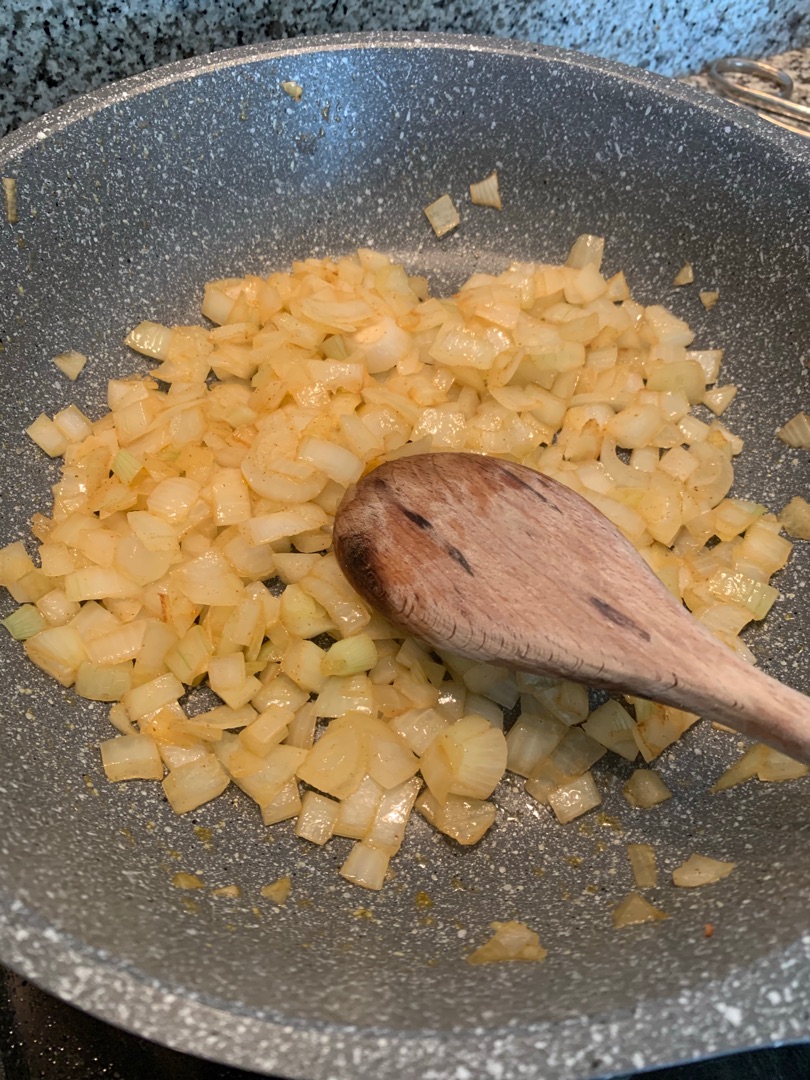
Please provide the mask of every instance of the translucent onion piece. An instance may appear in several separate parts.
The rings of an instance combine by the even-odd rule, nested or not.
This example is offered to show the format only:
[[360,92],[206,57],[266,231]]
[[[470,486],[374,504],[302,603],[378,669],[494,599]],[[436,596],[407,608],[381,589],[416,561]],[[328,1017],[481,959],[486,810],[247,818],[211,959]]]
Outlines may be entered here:
[[378,891],[382,889],[388,869],[390,856],[384,849],[376,847],[371,841],[358,841],[352,848],[348,856],[340,869],[340,874],[350,882],[370,890]]
[[590,810],[601,804],[601,797],[590,772],[586,772],[584,775],[557,788],[549,796],[548,801],[558,820],[562,823],[566,823],[586,813]]
[[436,236],[441,238],[458,226],[460,222],[460,218],[449,194],[445,194],[423,209]]
[[756,744],[748,748],[741,758],[726,770],[711,788],[712,793],[718,793],[745,782],[755,776],[762,781],[781,781],[800,778],[807,775],[810,770],[808,766],[789,757],[763,744]]
[[492,802],[450,794],[444,803],[439,803],[429,791],[425,790],[420,795],[415,805],[417,810],[438,830],[463,845],[470,845],[478,842],[495,821],[497,810]]
[[[272,802],[294,777],[306,757],[305,750],[282,744],[275,747],[264,757],[259,759],[261,768],[239,777],[232,775],[237,785],[261,807],[265,807]],[[224,764],[228,769],[227,756]]]
[[502,204],[499,189],[498,174],[495,170],[481,181],[469,185],[471,202],[476,205],[492,207],[501,210]]
[[291,877],[285,875],[273,882],[262,887],[260,891],[262,897],[271,900],[279,906],[284,907],[292,889]]
[[365,776],[353,793],[341,801],[334,829],[334,834],[360,840],[368,834],[375,819],[384,790],[371,776]]
[[214,756],[209,754],[200,759],[172,770],[163,781],[163,790],[174,812],[178,814],[187,813],[216,798],[227,788],[230,781],[228,775]]
[[711,310],[717,302],[719,298],[719,291],[707,290],[699,291],[699,297],[706,310]]
[[706,391],[703,398],[703,403],[716,415],[722,415],[737,395],[737,387],[733,385],[727,385]]
[[87,362],[87,357],[74,349],[53,358],[53,363],[72,381],[76,381]]
[[633,736],[645,761],[649,762],[653,760],[669,746],[678,740],[698,719],[696,715],[668,706],[664,706],[637,698],[628,699],[634,704],[636,715],[636,723],[633,729]]
[[45,629],[47,624],[46,620],[37,608],[32,605],[23,605],[0,622],[14,639],[24,641]]
[[658,878],[654,850],[649,844],[628,844],[627,851],[637,888],[651,888],[656,886]]
[[810,503],[800,496],[795,496],[779,514],[779,522],[789,534],[799,539],[810,540]]
[[638,894],[632,892],[614,909],[612,917],[614,927],[618,929],[627,926],[643,924],[649,922],[659,921],[669,917],[666,913],[656,908],[646,900]]
[[67,687],[73,685],[79,666],[86,660],[86,653],[79,633],[72,625],[45,629],[26,640],[24,646],[27,655],[36,665]]
[[616,701],[611,699],[590,713],[587,720],[582,726],[582,730],[592,739],[630,761],[635,760],[639,752],[634,735],[635,723],[629,713]]
[[566,259],[566,266],[576,269],[580,269],[587,265],[593,265],[598,271],[601,267],[605,243],[604,238],[588,234],[582,234],[575,241]]
[[40,414],[34,422],[26,429],[26,433],[48,456],[53,457],[61,456],[67,448],[68,441],[53,421],[44,414]]
[[694,272],[692,266],[689,262],[686,262],[676,274],[673,280],[673,285],[677,286],[681,286],[693,283],[694,279]]
[[672,793],[658,773],[647,769],[637,769],[623,787],[623,794],[630,804],[638,808],[651,808],[671,798]]
[[18,220],[17,185],[16,178],[10,177],[2,177],[2,186],[4,195],[6,220],[10,224],[16,224]]
[[367,755],[362,730],[358,730],[350,720],[334,720],[317,741],[296,772],[299,778],[313,787],[338,799],[347,798],[356,790],[366,772]]
[[587,690],[583,685],[566,680],[562,680],[556,686],[535,692],[535,696],[540,704],[552,716],[568,726],[572,726],[582,723],[588,715],[589,707]]
[[163,779],[164,767],[156,743],[146,735],[136,734],[126,734],[105,741],[100,744],[102,764],[108,780],[115,781],[138,779]]
[[183,872],[179,872],[172,875],[171,882],[174,887],[184,890],[194,890],[201,889],[205,887],[204,883],[198,875]]
[[168,356],[168,350],[172,335],[172,330],[162,325],[154,322],[144,321],[134,328],[125,339],[125,344],[134,350],[144,355],[160,360],[166,360]]
[[74,685],[74,690],[77,695],[92,700],[107,702],[116,702],[131,690],[133,679],[133,669],[131,664],[126,662],[118,664],[101,666],[85,661],[78,668]]
[[373,640],[365,634],[357,635],[334,643],[323,657],[320,665],[323,676],[348,676],[370,671],[376,665],[378,655],[376,646]]
[[467,956],[468,963],[475,965],[497,962],[512,961],[539,962],[545,959],[548,954],[540,943],[538,935],[524,924],[516,921],[494,922],[490,924],[495,934],[486,942]]
[[300,101],[303,95],[303,87],[295,81],[287,80],[280,83],[281,90],[295,101]]
[[510,730],[506,738],[507,746],[507,769],[525,777],[531,777],[543,761],[552,753],[567,734],[566,726],[559,720],[552,717],[540,716],[527,712],[521,714]]
[[394,717],[390,722],[391,728],[402,737],[410,749],[418,756],[422,756],[437,735],[447,728],[448,720],[437,709],[410,709]]
[[211,890],[211,896],[219,898],[230,899],[239,899],[242,894],[241,886],[234,884],[225,886],[222,886]]
[[294,779],[290,779],[271,800],[260,807],[263,824],[269,826],[297,816],[301,809],[302,805],[298,784]]
[[403,841],[406,826],[416,799],[422,786],[421,778],[415,776],[397,787],[384,792],[378,805],[367,839],[392,855],[398,851]]
[[757,768],[757,776],[759,780],[766,782],[776,782],[798,778],[808,775],[810,767],[789,757],[770,747],[765,747],[764,752]]
[[318,845],[324,845],[332,836],[340,808],[340,803],[311,790],[304,793],[301,807],[296,822],[295,831],[296,835]]
[[803,412],[799,412],[777,430],[777,436],[781,441],[794,448],[810,449],[810,414]]
[[672,878],[675,885],[681,887],[696,887],[713,883],[730,875],[736,864],[722,861],[699,855],[693,854],[680,866],[673,871]]

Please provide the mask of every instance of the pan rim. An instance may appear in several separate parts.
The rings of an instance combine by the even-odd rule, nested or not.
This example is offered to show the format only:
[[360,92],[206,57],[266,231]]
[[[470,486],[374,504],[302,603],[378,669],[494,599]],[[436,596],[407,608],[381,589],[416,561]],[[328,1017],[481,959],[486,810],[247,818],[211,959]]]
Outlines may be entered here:
[[262,62],[275,57],[289,57],[323,52],[338,53],[361,49],[418,49],[496,53],[511,55],[592,71],[664,93],[669,97],[685,102],[701,111],[720,115],[737,126],[752,129],[802,164],[810,164],[810,147],[794,134],[723,98],[710,95],[676,79],[575,50],[492,36],[420,32],[371,31],[352,33],[338,33],[272,41],[226,49],[170,63],[108,84],[78,96],[17,128],[0,140],[0,165],[10,162],[26,150],[71,125],[104,109],[174,83],[198,78],[210,72]]
[[[548,1021],[504,1035],[503,1028],[415,1039],[413,1033],[373,1031],[329,1023],[301,1025],[221,1010],[194,997],[170,992],[131,971],[112,966],[101,952],[83,947],[52,926],[44,926],[26,906],[0,889],[0,957],[9,967],[46,990],[102,1020],[178,1050],[244,1068],[322,1080],[348,1080],[357,1076],[425,1077],[450,1077],[478,1071],[484,1058],[498,1067],[497,1076],[519,1063],[521,1076],[553,1075],[556,1080],[582,1080],[602,1074],[590,1064],[601,1045],[611,1045],[611,1071],[647,1068],[791,1041],[789,1019],[806,1015],[810,1005],[810,979],[805,979],[805,991],[782,1009],[776,1022],[764,1003],[767,988],[779,985],[787,966],[810,973],[810,933],[759,960],[758,964],[669,999],[641,1003],[634,1009],[563,1021]],[[801,139],[722,99],[713,99],[691,87],[649,72],[568,50],[496,38],[446,34],[373,32],[318,36],[240,47],[181,61],[117,82],[79,97],[12,132],[0,141],[0,166],[7,167],[28,150],[97,112],[169,85],[225,69],[294,56],[376,49],[406,49],[501,54],[583,70],[649,89],[750,131],[799,169],[810,168],[810,150]],[[655,1053],[656,1035],[668,1031],[667,1059]],[[750,988],[755,982],[759,993],[754,1001]],[[744,975],[745,991],[740,993],[739,976]]]
[[[312,1080],[356,1080],[360,1077],[396,1077],[409,1080],[475,1076],[484,1059],[493,1078],[514,1075],[562,1080],[599,1080],[606,1075],[596,1061],[600,1047],[610,1045],[610,1075],[709,1059],[734,1052],[803,1042],[788,1034],[790,1016],[784,1011],[772,1027],[762,1022],[769,1012],[766,995],[789,967],[810,970],[810,934],[760,959],[754,966],[681,993],[675,998],[641,1002],[635,1007],[508,1030],[475,1028],[463,1032],[383,1031],[351,1025],[273,1020],[248,1012],[221,1009],[181,990],[170,990],[128,968],[112,967],[101,951],[84,947],[42,922],[18,901],[10,901],[0,893],[0,956],[7,967],[51,994],[111,1025],[186,1054],[269,1075]],[[810,992],[791,1001],[790,1015],[806,1015]],[[660,1032],[667,1031],[668,1054],[662,1058],[654,1049]],[[747,989],[740,995],[738,981],[742,973]],[[21,932],[18,920],[21,913],[29,920]],[[752,982],[760,989],[755,1000],[749,991]],[[518,1074],[506,1071],[518,1065]]]

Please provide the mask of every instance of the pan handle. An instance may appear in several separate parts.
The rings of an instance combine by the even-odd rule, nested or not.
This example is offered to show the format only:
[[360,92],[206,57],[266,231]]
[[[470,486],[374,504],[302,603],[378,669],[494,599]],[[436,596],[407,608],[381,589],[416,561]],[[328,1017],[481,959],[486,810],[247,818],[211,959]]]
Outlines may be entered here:
[[[767,63],[738,57],[727,57],[713,61],[708,70],[708,78],[726,96],[765,111],[775,113],[810,125],[810,108],[791,100],[794,87],[793,81],[788,74]],[[725,77],[732,73],[754,75],[771,83],[776,87],[776,94],[743,87]],[[782,125],[799,134],[810,136],[810,131],[786,124]]]

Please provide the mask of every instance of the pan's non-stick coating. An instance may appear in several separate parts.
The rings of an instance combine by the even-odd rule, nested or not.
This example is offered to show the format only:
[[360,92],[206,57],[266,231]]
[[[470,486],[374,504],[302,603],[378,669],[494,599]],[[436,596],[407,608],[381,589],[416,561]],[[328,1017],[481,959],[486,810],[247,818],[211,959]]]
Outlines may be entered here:
[[[810,990],[808,782],[747,786],[714,798],[708,786],[740,752],[739,739],[701,724],[657,764],[675,796],[656,810],[630,812],[619,791],[631,767],[612,758],[596,767],[605,809],[562,828],[509,780],[501,786],[498,823],[473,850],[460,849],[415,821],[395,866],[396,878],[380,895],[359,891],[336,875],[349,841],[318,849],[294,838],[289,824],[267,830],[239,792],[177,819],[154,784],[107,784],[95,745],[110,734],[105,706],[82,701],[45,678],[3,634],[0,742],[0,947],[2,959],[68,999],[112,1021],[192,1052],[295,1077],[583,1077],[806,1035]],[[562,52],[478,39],[364,37],[255,48],[166,69],[76,103],[0,143],[0,173],[17,179],[19,223],[0,227],[2,542],[22,538],[58,472],[22,433],[35,416],[75,402],[94,418],[103,413],[105,379],[150,366],[121,345],[125,332],[141,318],[195,322],[205,279],[282,268],[295,258],[371,246],[392,252],[439,291],[512,260],[560,260],[581,231],[605,235],[607,271],[624,269],[638,299],[670,305],[695,328],[699,345],[726,348],[723,378],[741,389],[726,419],[746,440],[735,491],[777,509],[808,485],[807,455],[776,442],[774,429],[807,402],[810,325],[810,156],[799,140],[661,79]],[[767,671],[810,691],[805,587],[810,561],[802,544],[776,581],[783,595],[751,642]],[[615,932],[610,908],[632,888],[626,842],[647,841],[656,849],[663,884],[650,897],[671,915],[664,923]],[[471,968],[464,955],[487,937],[491,919],[521,919],[537,930],[550,955],[544,964]],[[732,877],[704,890],[674,890],[670,870],[694,851],[736,862]],[[439,243],[421,209],[447,191],[461,210],[461,227]],[[198,874],[208,887],[240,884],[237,902],[176,889],[170,879],[179,870]],[[499,171],[503,212],[471,206],[468,184]],[[91,358],[75,387],[49,361],[70,347]],[[259,887],[289,872],[294,892],[284,910],[260,899]],[[695,266],[696,286],[675,290],[671,279],[686,259]],[[718,306],[705,312],[697,288],[719,288]],[[304,97],[296,103],[279,88],[283,79],[300,82]]]

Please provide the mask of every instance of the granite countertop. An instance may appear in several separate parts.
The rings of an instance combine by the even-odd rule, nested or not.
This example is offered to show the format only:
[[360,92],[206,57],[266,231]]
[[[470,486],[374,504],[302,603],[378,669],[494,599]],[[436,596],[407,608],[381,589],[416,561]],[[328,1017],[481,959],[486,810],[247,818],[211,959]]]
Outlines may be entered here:
[[[810,4],[805,0],[725,0],[719,13],[715,5],[686,0],[676,5],[668,0],[624,0],[620,8],[595,0],[431,0],[125,0],[105,4],[97,0],[1,0],[0,5],[0,135],[83,92],[178,59],[248,43],[313,34],[367,30],[440,31],[501,36],[578,49],[669,75],[682,76],[703,69],[713,58],[729,55],[771,56],[791,45],[810,45]],[[794,67],[794,54],[784,54],[797,76],[810,67],[808,54]]]

